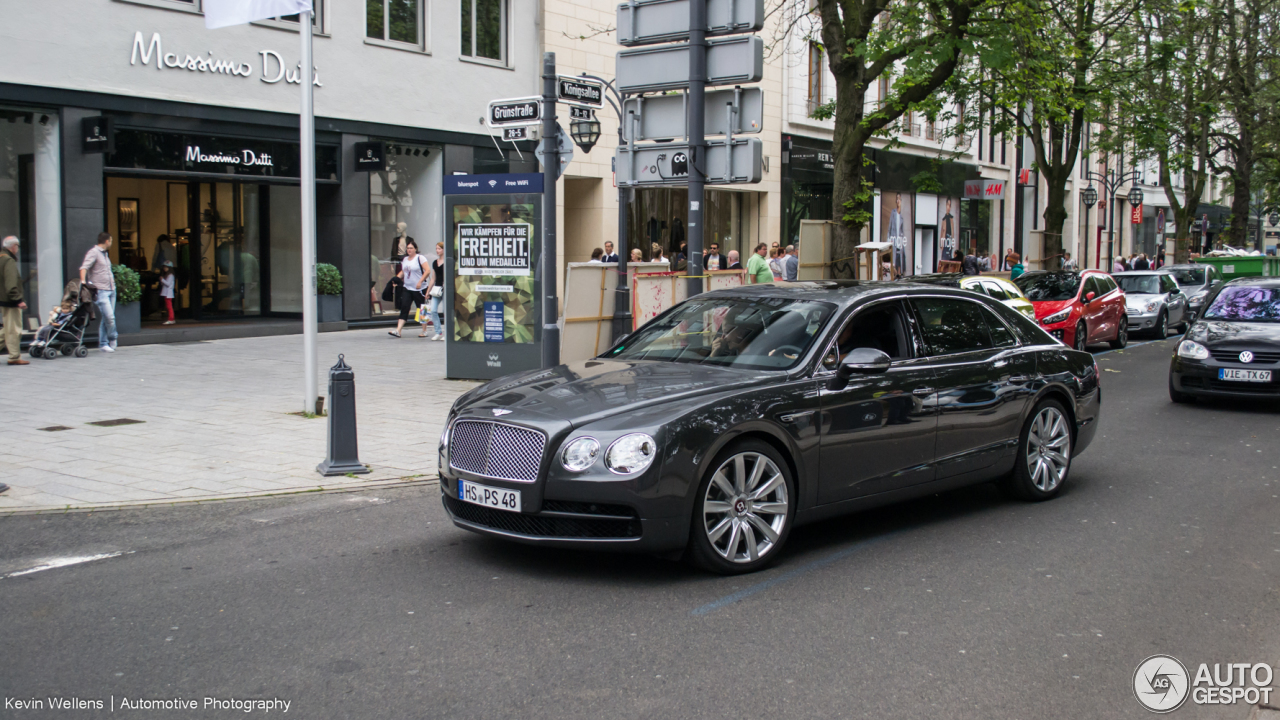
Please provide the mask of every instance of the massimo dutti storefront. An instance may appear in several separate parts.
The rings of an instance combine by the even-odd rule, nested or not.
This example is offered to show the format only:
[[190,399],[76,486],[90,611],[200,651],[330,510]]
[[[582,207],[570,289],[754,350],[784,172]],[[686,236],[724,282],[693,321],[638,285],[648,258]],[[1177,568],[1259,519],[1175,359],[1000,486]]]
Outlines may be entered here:
[[[159,282],[165,265],[171,262],[175,276],[174,308],[179,330],[184,324],[300,317],[302,311],[299,152],[296,115],[119,97],[0,83],[0,235],[17,234],[23,241],[20,267],[30,305],[27,318],[43,318],[60,299],[64,282],[77,277],[81,260],[102,230],[113,234],[112,261],[138,271],[142,288],[140,311],[144,328],[166,329]],[[381,288],[395,272],[410,237],[430,259],[443,235],[443,175],[534,170],[530,147],[521,155],[497,150],[489,136],[317,118],[317,261],[337,266],[343,277],[343,321],[356,323],[394,318],[398,311],[380,299]],[[370,172],[355,169],[355,145],[373,141],[386,156],[382,167]]]

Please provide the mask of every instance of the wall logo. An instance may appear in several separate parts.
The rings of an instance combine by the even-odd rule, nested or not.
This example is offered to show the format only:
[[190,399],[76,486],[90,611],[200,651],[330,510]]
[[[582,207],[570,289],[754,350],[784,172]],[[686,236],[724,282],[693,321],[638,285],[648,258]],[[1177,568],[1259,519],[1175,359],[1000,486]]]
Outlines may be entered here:
[[1154,655],[1141,662],[1133,675],[1133,688],[1136,699],[1147,709],[1155,713],[1167,713],[1178,709],[1187,700],[1190,683],[1190,677],[1184,665],[1174,657],[1167,655]]
[[488,356],[487,366],[490,367],[500,368],[502,364],[500,360],[500,356],[496,353],[490,353]]
[[488,181],[488,183],[491,188],[495,186],[496,186],[497,182],[496,180],[492,179]]

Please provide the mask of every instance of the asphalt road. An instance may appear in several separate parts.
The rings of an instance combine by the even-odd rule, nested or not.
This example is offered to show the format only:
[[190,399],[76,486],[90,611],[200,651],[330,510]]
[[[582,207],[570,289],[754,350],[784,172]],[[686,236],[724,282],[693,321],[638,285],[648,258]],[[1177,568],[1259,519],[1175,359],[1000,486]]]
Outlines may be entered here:
[[[13,517],[0,521],[0,576],[30,568],[47,558],[123,553],[106,559],[0,579],[0,697],[110,699],[282,698],[292,702],[287,717],[322,718],[775,718],[1149,718],[1131,694],[1133,670],[1149,654],[1170,653],[1187,664],[1280,661],[1280,489],[1280,407],[1225,404],[1172,405],[1165,391],[1170,340],[1100,355],[1105,392],[1103,425],[1093,446],[1075,461],[1069,485],[1055,501],[1034,505],[1006,500],[986,485],[798,529],[778,566],[754,576],[721,579],[660,559],[535,549],[487,539],[455,529],[445,518],[435,485],[371,492],[87,514]],[[1174,717],[1246,718],[1249,707],[1187,707]],[[243,711],[131,712],[144,717],[244,717]],[[108,716],[109,712],[0,711],[0,717]]]

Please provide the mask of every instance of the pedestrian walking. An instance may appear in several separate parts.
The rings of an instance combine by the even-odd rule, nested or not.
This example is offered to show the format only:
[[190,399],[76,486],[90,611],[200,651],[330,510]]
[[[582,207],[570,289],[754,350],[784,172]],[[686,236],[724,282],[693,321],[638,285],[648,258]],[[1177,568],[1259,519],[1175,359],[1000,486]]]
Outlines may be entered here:
[[1025,272],[1025,268],[1021,262],[1019,254],[1015,252],[1008,256],[1010,260],[1014,263],[1010,270],[1010,280],[1015,279],[1021,276]]
[[[400,314],[395,332],[389,331],[389,335],[399,338],[415,303],[420,309],[426,306],[423,289],[428,277],[426,260],[418,253],[416,242],[410,238],[406,243],[406,255],[401,261],[401,268],[397,275],[403,281],[399,298]],[[426,337],[426,327],[424,322],[419,337]]]
[[719,243],[713,242],[710,245],[710,250],[704,257],[704,269],[710,271],[726,269],[728,264],[725,259],[720,253]]
[[438,242],[436,248],[436,256],[431,265],[431,274],[428,284],[429,288],[428,295],[428,300],[430,304],[430,313],[435,333],[431,340],[436,341],[444,341],[444,329],[440,309],[443,304],[445,267],[444,254],[444,242]]
[[1145,253],[1143,253],[1137,257],[1132,267],[1136,270],[1150,270],[1150,264]]
[[766,254],[768,250],[768,246],[764,243],[759,243],[756,247],[754,252],[748,260],[747,269],[752,283],[771,283],[774,277],[769,267],[769,263],[766,259]]
[[662,246],[657,243],[652,243],[651,248],[652,253],[651,262],[658,262],[670,264],[670,260],[664,256]]
[[95,246],[87,251],[80,269],[81,286],[87,285],[95,292],[94,301],[100,314],[99,335],[99,350],[110,353],[116,350],[118,336],[115,319],[115,308],[117,292],[108,251],[113,242],[112,235],[103,231],[98,237]]
[[170,325],[175,323],[175,317],[173,305],[174,294],[175,278],[173,271],[173,262],[166,260],[163,264],[161,271],[160,286],[160,294],[164,302],[165,308],[167,315],[167,319],[163,324]]
[[[0,308],[4,326],[0,341],[8,352],[8,365],[26,365],[30,362],[21,358],[22,311],[27,308],[23,295],[22,281],[17,256],[21,243],[16,236],[9,236],[0,241]],[[8,488],[0,482],[0,493]]]
[[1008,248],[1002,261],[1000,267],[1000,271],[1010,271],[1015,263],[1011,258],[1016,253],[1012,248]]
[[794,245],[788,245],[785,250],[785,254],[783,260],[783,277],[786,281],[793,282],[798,281],[798,251]]
[[961,273],[967,276],[975,276],[981,274],[980,265],[977,257],[973,254],[963,255]]
[[1074,271],[1078,270],[1078,265],[1075,260],[1073,260],[1070,252],[1065,252],[1063,255],[1062,265],[1061,269],[1064,271]]
[[1123,257],[1121,257],[1114,260],[1111,271],[1112,273],[1116,273],[1123,272],[1126,270]]

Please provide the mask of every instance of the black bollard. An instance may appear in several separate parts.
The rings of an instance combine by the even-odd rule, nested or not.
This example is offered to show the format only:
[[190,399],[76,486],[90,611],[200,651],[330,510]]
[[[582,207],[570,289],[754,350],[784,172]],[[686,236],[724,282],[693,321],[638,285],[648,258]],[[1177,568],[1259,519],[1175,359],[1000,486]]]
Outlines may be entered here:
[[337,363],[330,369],[329,377],[328,458],[317,467],[317,471],[324,476],[368,473],[369,469],[358,461],[354,372],[344,361],[344,356],[340,355]]

